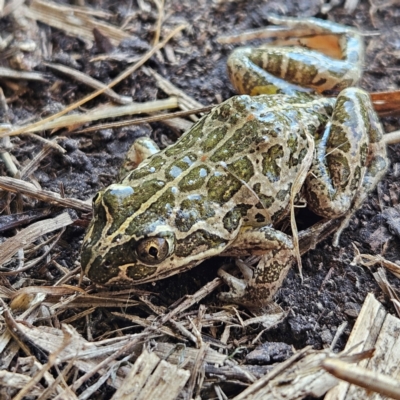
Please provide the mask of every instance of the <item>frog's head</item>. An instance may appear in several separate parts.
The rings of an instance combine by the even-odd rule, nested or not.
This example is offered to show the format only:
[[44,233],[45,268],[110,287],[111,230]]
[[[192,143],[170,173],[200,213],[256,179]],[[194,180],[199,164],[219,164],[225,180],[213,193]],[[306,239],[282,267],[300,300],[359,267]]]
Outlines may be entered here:
[[[193,232],[180,232],[176,228],[175,222],[178,218],[179,210],[174,201],[173,189],[158,190],[156,195],[150,196],[143,191],[143,185],[138,187],[121,184],[114,184],[97,194],[93,200],[93,219],[85,236],[82,249],[81,260],[82,267],[85,273],[92,281],[102,284],[137,284],[161,279],[196,265],[204,259],[221,252],[226,245],[227,241],[202,229],[193,230]],[[158,182],[153,182],[156,187]]]

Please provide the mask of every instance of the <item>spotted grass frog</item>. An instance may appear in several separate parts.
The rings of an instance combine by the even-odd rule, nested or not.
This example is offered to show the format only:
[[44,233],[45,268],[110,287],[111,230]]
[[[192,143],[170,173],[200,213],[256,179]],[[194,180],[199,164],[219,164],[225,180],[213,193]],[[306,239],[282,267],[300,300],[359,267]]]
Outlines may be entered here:
[[[82,267],[90,279],[101,284],[139,284],[161,279],[189,269],[210,257],[223,255],[241,257],[253,254],[262,256],[255,268],[239,263],[244,279],[236,278],[222,268],[218,273],[231,289],[221,295],[221,299],[252,307],[258,307],[267,304],[280,286],[296,257],[292,237],[276,229],[277,223],[288,217],[292,194],[301,194],[312,211],[325,218],[349,217],[361,204],[385,172],[387,166],[386,149],[381,140],[383,132],[366,91],[353,87],[360,77],[363,60],[363,44],[359,33],[351,28],[317,19],[274,18],[273,22],[285,24],[298,32],[304,29],[319,35],[336,35],[342,55],[341,59],[335,59],[314,49],[282,46],[281,47],[237,48],[228,59],[228,71],[234,86],[241,95],[235,96],[217,106],[207,115],[203,117],[173,145],[161,151],[149,146],[144,138],[135,145],[146,158],[122,180],[99,192],[93,199],[94,216],[85,236],[82,251]],[[292,193],[294,182],[299,179],[301,167],[313,146],[309,172],[300,178],[301,193]],[[324,97],[325,93],[339,92],[336,98]]]

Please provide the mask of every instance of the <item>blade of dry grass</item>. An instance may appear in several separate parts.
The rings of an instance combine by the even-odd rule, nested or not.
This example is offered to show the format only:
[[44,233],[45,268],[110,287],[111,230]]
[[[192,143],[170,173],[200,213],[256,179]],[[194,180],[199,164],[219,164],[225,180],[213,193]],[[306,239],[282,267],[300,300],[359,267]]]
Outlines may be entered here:
[[[118,27],[94,18],[90,15],[99,15],[97,11],[88,7],[68,6],[55,3],[51,1],[33,0],[29,7],[23,7],[25,16],[53,27],[63,30],[69,35],[84,39],[89,42],[93,42],[93,29],[99,29],[104,35],[108,37],[112,44],[117,46],[123,39],[127,39],[131,37],[129,33],[123,31]],[[103,13],[100,16],[108,15]]]
[[146,123],[163,121],[180,117],[188,116],[194,114],[209,112],[215,105],[211,105],[197,109],[194,109],[186,111],[180,111],[172,113],[155,115],[149,117],[139,118],[123,121],[119,121],[111,123],[105,124],[101,124],[94,126],[89,127],[75,132],[74,133],[78,134],[92,132],[101,129],[118,128],[126,126],[135,125]]
[[[40,126],[31,129],[31,132],[54,129],[59,129],[71,126],[73,127],[82,125],[86,123],[102,119],[110,118],[114,118],[127,115],[155,112],[179,107],[177,98],[171,97],[164,100],[157,100],[144,103],[133,103],[121,106],[107,105],[106,106],[102,105],[84,114],[78,114],[66,115],[43,124]],[[14,136],[11,132],[9,135]]]
[[197,101],[175,86],[168,80],[149,67],[145,67],[144,70],[152,75],[156,80],[158,87],[162,90],[167,94],[171,96],[176,96],[179,98],[180,108],[183,110],[189,110],[197,108],[201,108],[205,106]]
[[118,94],[113,90],[109,88],[103,83],[82,72],[64,65],[59,64],[47,63],[43,63],[44,66],[62,73],[94,89],[106,89],[103,94],[107,96],[116,103],[121,104],[128,104],[133,101],[131,97],[126,96],[122,96]]
[[43,74],[38,72],[32,72],[28,71],[16,70],[10,68],[4,67],[0,67],[0,78],[6,78],[20,80],[26,80],[39,81],[46,82],[47,80]]
[[80,211],[87,212],[91,212],[92,208],[90,204],[81,200],[72,198],[63,198],[57,193],[45,190],[38,189],[34,185],[24,181],[17,179],[6,177],[0,177],[0,189],[2,189],[10,192],[22,194],[30,197],[39,200],[55,204],[67,208],[72,208]]

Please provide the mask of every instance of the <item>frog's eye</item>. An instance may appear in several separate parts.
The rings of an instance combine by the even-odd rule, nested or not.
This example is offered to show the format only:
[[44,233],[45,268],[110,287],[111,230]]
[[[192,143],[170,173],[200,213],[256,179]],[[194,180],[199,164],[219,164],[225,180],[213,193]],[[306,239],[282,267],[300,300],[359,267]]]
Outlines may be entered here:
[[168,242],[165,238],[157,237],[150,237],[142,240],[138,242],[137,247],[137,255],[139,260],[147,264],[157,264],[161,262],[168,256],[169,252],[169,246]]

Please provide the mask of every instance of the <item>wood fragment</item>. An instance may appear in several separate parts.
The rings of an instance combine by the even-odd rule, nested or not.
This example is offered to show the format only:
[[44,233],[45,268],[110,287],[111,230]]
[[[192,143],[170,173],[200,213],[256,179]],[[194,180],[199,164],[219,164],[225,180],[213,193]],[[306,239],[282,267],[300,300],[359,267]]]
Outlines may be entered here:
[[161,30],[162,23],[164,15],[164,0],[153,0],[156,5],[158,13],[157,21],[155,31],[153,42],[153,46],[158,45],[159,41]]
[[42,219],[50,215],[54,211],[49,208],[38,209],[26,211],[26,212],[7,215],[0,215],[0,233],[20,226],[29,224],[39,219]]
[[49,356],[47,362],[30,380],[12,400],[22,400],[30,393],[31,389],[39,383],[47,372],[58,362],[57,358],[60,353],[70,344],[72,338],[68,331],[68,329],[65,325],[64,332],[64,339],[62,345],[54,352]]
[[4,242],[0,244],[0,265],[1,265],[9,261],[13,255],[17,252],[19,248],[24,247],[36,240],[39,237],[43,235],[54,231],[60,229],[73,223],[73,221],[67,212],[65,212],[54,218],[41,221],[35,223],[17,233],[16,235],[8,239]]
[[[387,375],[361,367],[350,364],[340,360],[332,359],[327,359],[323,361],[322,365],[324,369],[336,377],[350,383],[357,385],[366,389],[397,400],[400,400],[400,381],[397,380]],[[362,397],[352,397],[353,399]]]
[[377,92],[369,93],[374,106],[375,111],[382,117],[387,116],[395,116],[400,114],[400,90],[394,90],[396,91]]
[[386,144],[386,145],[399,143],[400,141],[400,130],[398,130],[386,134],[383,136],[383,140]]
[[400,266],[397,264],[387,259],[380,255],[361,254],[356,247],[356,255],[353,260],[353,264],[360,264],[367,267],[370,267],[376,264],[381,264],[391,272],[398,278],[400,279]]
[[[177,108],[178,106],[178,99],[171,97],[164,100],[157,100],[144,103],[132,103],[121,106],[110,105],[104,106],[100,106],[84,114],[79,114],[65,115],[53,120],[36,126],[30,129],[30,132],[34,132],[52,129],[59,129],[71,126],[79,126],[89,122],[107,118],[113,118],[127,115],[156,112],[163,110]],[[8,133],[10,137],[23,132],[18,132],[22,127]]]
[[[17,389],[21,389],[26,386],[31,379],[29,376],[22,374],[17,373],[9,372],[5,370],[0,370],[0,387],[7,387],[8,390]],[[30,390],[30,395],[35,396],[40,396],[44,390],[37,385],[33,385]]]
[[[357,346],[357,350],[366,350],[376,348],[372,358],[360,361],[357,365],[360,368],[368,370],[368,377],[365,375],[363,386],[366,390],[346,382],[342,382],[327,393],[325,400],[382,399],[387,395],[381,391],[382,397],[370,392],[380,390],[378,386],[374,385],[369,385],[370,381],[370,374],[377,376],[380,374],[384,374],[392,378],[398,378],[400,371],[400,337],[398,333],[400,330],[400,319],[397,318],[387,313],[382,304],[377,301],[371,292],[366,299],[346,345],[345,352]],[[397,389],[400,390],[400,381],[397,381]],[[353,364],[350,369],[357,370]]]
[[114,400],[141,400],[162,398],[164,400],[175,400],[178,396],[189,378],[190,374],[189,372],[158,358],[154,353],[149,353],[144,350],[133,366],[122,384],[112,398]]

